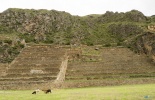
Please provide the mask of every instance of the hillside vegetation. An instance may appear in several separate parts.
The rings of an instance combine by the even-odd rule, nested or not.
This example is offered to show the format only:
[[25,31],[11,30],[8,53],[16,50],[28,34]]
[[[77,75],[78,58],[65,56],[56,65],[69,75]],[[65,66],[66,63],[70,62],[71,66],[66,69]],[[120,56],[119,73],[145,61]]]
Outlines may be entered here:
[[155,35],[153,31],[148,31],[147,28],[148,25],[154,25],[155,21],[155,16],[148,17],[144,15],[140,12],[136,10],[134,10],[124,13],[112,12],[108,11],[104,14],[100,15],[90,15],[81,17],[79,16],[73,16],[66,12],[62,12],[54,10],[46,10],[42,9],[40,10],[28,9],[24,9],[10,8],[0,14],[0,55],[1,57],[0,62],[2,63],[11,62],[21,50],[24,47],[25,43],[44,43],[53,44],[68,45],[75,44],[80,45],[78,44],[83,44],[91,46],[94,45],[113,46],[114,43],[118,46],[122,45],[130,48],[134,51],[138,53],[143,53],[149,55],[150,59],[155,59],[154,54],[155,56]]

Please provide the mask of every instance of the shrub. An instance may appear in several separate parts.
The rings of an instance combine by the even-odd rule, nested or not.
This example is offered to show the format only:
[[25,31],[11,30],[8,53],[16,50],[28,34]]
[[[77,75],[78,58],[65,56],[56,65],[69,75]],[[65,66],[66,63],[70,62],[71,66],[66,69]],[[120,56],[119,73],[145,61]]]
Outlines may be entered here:
[[24,48],[24,44],[20,44],[20,46],[19,44],[20,48]]
[[12,40],[4,40],[4,43],[12,44]]
[[117,46],[121,46],[122,44],[123,43],[119,42],[118,41]]
[[34,36],[35,35],[27,34],[21,34],[18,36],[22,39],[26,39],[25,40],[26,43],[30,42],[34,42],[35,41]]
[[110,47],[111,45],[112,44],[108,43],[104,45],[106,47]]

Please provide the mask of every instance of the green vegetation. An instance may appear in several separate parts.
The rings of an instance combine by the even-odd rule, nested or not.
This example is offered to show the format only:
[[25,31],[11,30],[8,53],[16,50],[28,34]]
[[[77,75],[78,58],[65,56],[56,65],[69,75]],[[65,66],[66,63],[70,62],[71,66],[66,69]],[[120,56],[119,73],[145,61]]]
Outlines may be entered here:
[[103,87],[83,88],[64,89],[54,90],[53,89],[53,93],[49,94],[45,94],[42,92],[39,93],[35,95],[30,94],[34,91],[27,90],[23,91],[0,91],[0,99],[3,100],[151,100],[155,99],[154,93],[155,91],[155,84],[148,84],[146,85],[129,85],[121,86]]
[[20,52],[23,47],[24,49],[24,44],[23,44],[19,41],[13,41],[9,39],[4,39],[6,40],[0,40],[0,54],[1,58],[0,59],[0,63],[9,63],[14,60],[14,59]]
[[[150,31],[147,30],[147,26],[150,25],[154,25],[155,21],[155,16],[146,17],[144,14],[139,11],[135,10],[132,10],[128,12],[124,13],[112,12],[108,11],[104,14],[99,15],[95,14],[85,16],[81,17],[77,16],[73,16],[68,13],[54,10],[48,10],[42,9],[38,10],[30,9],[23,9],[11,8],[7,10],[0,14],[0,40],[4,40],[4,39],[9,37],[10,39],[14,41],[15,37],[19,38],[20,40],[25,39],[26,43],[35,43],[58,44],[63,45],[78,44],[82,44],[90,46],[98,45],[102,45],[106,47],[114,46],[113,44],[117,44],[115,46],[122,46],[129,47],[133,50],[137,52],[142,52],[146,54],[146,51],[144,47],[144,39],[142,43],[143,44],[138,43],[137,40],[139,41],[142,39],[142,35],[138,35],[141,34],[146,34]],[[154,44],[154,41],[149,42],[148,38],[145,42],[150,44]],[[141,47],[140,48],[137,46],[141,45]],[[154,37],[154,33],[153,36],[151,37]]]
[[65,12],[61,12],[53,10],[49,11],[44,9],[38,10],[30,9],[32,10],[24,9],[10,8],[2,13],[0,17],[0,33],[9,33],[16,32],[19,37],[26,40],[26,42],[42,42],[46,43],[65,44],[71,44],[80,43],[85,44],[90,46],[98,44],[105,44],[121,42],[125,40],[129,36],[138,34],[142,32],[143,32],[143,26],[147,25],[149,19],[152,23],[154,18],[155,17],[151,17],[147,19],[142,13],[136,10],[133,10],[125,13],[111,12],[107,11],[105,14],[99,15],[90,15],[82,17],[76,16],[72,16],[69,14]]
[[97,50],[96,51],[94,47],[82,47],[82,54],[85,55],[90,55],[99,56],[101,52]]

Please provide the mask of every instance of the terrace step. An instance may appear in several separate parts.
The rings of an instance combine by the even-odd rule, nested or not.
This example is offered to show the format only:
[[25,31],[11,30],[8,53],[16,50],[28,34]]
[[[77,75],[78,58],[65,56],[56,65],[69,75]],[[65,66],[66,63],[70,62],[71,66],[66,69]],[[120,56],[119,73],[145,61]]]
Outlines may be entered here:
[[[22,89],[27,90],[32,89],[36,89],[36,87],[39,87],[40,89],[46,87],[47,89],[48,85],[47,88],[45,84],[49,83],[49,81],[26,81],[28,82],[22,81],[0,81],[0,89],[3,90],[15,90],[19,89],[24,90]],[[52,82],[51,80],[50,82]]]
[[14,69],[10,69],[6,72],[9,73],[38,73],[51,72],[58,72],[61,70],[58,68],[44,68],[38,69],[34,69],[26,68],[28,69],[24,68],[25,69],[21,68],[15,69],[14,67]]
[[134,73],[136,74],[113,74],[115,75],[107,74],[102,75],[100,74],[92,74],[86,75],[72,76],[74,75],[66,77],[66,80],[80,80],[78,81],[83,80],[95,80],[102,79],[100,80],[105,79],[115,79],[130,78],[142,78],[146,77],[144,78],[151,77],[155,77],[155,73],[151,74],[138,74]]
[[21,63],[23,64],[18,64],[18,63],[13,65],[13,67],[18,68],[16,69],[21,68],[31,68],[29,69],[38,68],[42,68],[40,69],[47,68],[59,68],[60,66],[61,65],[57,62],[54,63],[54,62],[50,64],[42,64],[38,63],[40,64],[34,64],[36,63],[32,64],[34,63],[29,64],[23,63],[25,64]]
[[53,72],[49,73],[39,73],[41,74],[37,73],[36,74],[32,74],[20,73],[22,74],[18,73],[10,73],[5,76],[1,76],[3,77],[12,78],[18,78],[16,77],[20,78],[24,77],[22,78],[27,77],[33,77],[31,76],[36,77],[38,77],[43,76],[41,77],[52,76],[57,76],[58,72]]
[[16,78],[0,78],[0,81],[26,81],[24,82],[29,81],[47,81],[56,79],[56,76],[44,76],[46,77],[39,76],[41,77],[35,76],[37,77],[24,77],[18,78],[20,77]]
[[100,80],[102,79],[88,80],[66,80],[63,85],[63,88],[68,88],[83,87],[90,87],[99,86],[97,87],[102,86],[113,86],[122,85],[137,84],[154,84],[155,82],[155,78],[153,77],[145,77],[143,78],[118,78],[114,79],[108,78],[109,79],[104,79]]

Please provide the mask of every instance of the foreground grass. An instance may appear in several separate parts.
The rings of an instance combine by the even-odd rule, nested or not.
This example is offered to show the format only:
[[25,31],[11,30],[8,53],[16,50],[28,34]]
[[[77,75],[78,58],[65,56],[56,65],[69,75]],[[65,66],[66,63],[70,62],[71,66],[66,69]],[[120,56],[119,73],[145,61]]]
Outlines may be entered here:
[[148,84],[146,85],[131,85],[121,86],[103,87],[83,88],[65,89],[53,90],[53,93],[49,94],[45,94],[42,92],[41,92],[36,95],[32,95],[32,90],[18,91],[0,91],[0,100],[155,100],[155,84]]

